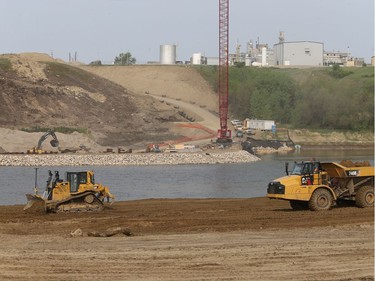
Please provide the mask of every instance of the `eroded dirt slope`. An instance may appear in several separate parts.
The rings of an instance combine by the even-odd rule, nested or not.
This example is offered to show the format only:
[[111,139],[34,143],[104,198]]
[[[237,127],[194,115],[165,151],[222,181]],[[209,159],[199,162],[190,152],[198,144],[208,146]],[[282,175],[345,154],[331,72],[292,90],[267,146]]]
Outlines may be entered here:
[[141,144],[141,146],[150,142],[156,142],[170,139],[176,137],[170,130],[171,122],[187,120],[179,114],[176,108],[146,96],[140,97],[129,92],[124,88],[110,81],[75,67],[54,60],[45,55],[34,54],[30,55],[6,55],[0,56],[3,62],[7,60],[11,62],[11,68],[0,67],[0,127],[4,128],[15,129],[38,127],[66,127],[86,130],[87,136],[104,146],[123,146]]
[[163,96],[196,104],[210,111],[218,112],[218,98],[211,87],[193,67],[187,66],[149,65],[134,65],[132,66],[79,66],[82,68],[123,86],[135,94],[142,95],[146,92],[158,96]]

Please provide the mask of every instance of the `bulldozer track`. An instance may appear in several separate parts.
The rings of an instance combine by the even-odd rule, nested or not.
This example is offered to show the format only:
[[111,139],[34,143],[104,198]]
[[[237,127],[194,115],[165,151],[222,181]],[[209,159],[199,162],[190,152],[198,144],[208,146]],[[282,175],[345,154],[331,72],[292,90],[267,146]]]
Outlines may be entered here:
[[90,191],[87,191],[82,193],[75,195],[53,206],[48,206],[47,204],[47,209],[50,209],[51,212],[90,212],[101,211],[104,207],[103,202],[96,196],[94,192]]

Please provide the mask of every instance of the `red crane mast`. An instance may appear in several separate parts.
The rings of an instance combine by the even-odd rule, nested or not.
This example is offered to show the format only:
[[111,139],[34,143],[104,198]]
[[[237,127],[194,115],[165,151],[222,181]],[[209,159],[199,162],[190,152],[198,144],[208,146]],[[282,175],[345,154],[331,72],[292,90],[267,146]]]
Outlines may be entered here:
[[229,0],[219,0],[219,77],[218,86],[219,104],[219,108],[220,128],[218,131],[218,135],[217,142],[222,143],[227,142],[231,142],[231,131],[227,128],[228,110],[228,103],[229,81]]

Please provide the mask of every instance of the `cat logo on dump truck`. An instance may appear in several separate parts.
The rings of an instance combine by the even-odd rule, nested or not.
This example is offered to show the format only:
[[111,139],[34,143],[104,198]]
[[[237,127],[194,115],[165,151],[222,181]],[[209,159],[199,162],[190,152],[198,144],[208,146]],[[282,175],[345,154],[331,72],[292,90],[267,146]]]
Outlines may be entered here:
[[347,170],[347,174],[350,178],[350,176],[359,176],[359,170],[349,170],[348,172]]

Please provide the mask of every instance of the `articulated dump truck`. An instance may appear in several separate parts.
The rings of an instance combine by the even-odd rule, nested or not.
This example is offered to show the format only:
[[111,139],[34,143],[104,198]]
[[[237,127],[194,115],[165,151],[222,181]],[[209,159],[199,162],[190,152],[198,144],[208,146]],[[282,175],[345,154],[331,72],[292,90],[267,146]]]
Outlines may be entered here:
[[296,162],[292,171],[288,171],[288,162],[285,166],[286,170],[286,176],[276,179],[269,183],[267,191],[267,198],[276,199],[289,200],[291,208],[297,210],[308,209],[315,211],[324,210],[329,210],[332,206],[345,200],[349,200],[354,201],[357,206],[362,208],[374,206],[374,167],[365,162],[355,164],[350,161],[343,161],[339,163],[331,162],[308,161],[306,162]]

